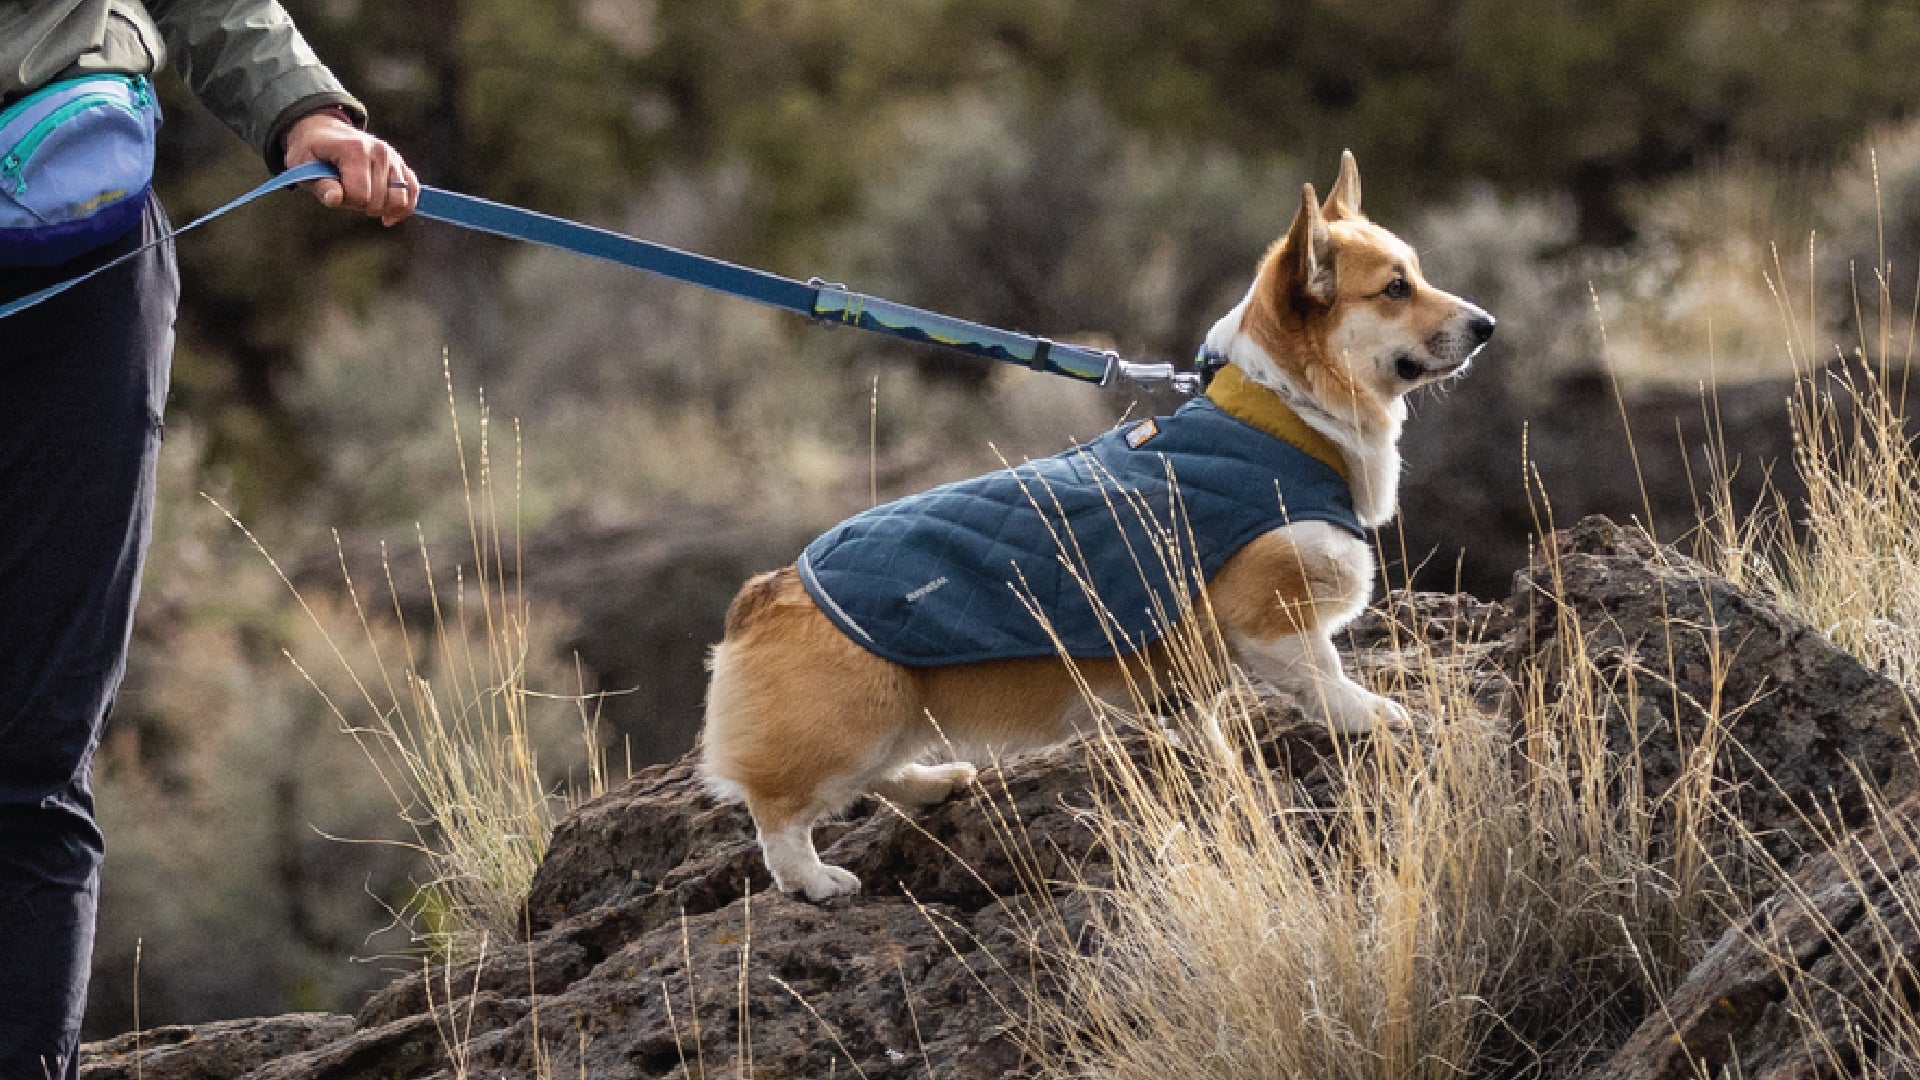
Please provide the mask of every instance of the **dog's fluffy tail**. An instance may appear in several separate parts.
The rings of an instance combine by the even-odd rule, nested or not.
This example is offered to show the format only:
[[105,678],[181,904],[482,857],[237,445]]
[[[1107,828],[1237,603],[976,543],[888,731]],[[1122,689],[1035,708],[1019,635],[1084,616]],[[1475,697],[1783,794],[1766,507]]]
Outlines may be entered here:
[[781,595],[798,584],[798,574],[791,565],[780,569],[756,575],[744,584],[728,608],[725,619],[725,634],[728,639],[738,638],[757,616],[778,601]]

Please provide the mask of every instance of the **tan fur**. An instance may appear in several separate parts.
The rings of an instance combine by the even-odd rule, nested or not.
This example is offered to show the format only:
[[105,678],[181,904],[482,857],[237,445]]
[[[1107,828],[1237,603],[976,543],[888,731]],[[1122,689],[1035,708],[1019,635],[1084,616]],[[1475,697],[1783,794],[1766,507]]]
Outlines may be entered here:
[[[777,592],[758,601],[749,625],[732,628],[714,653],[705,736],[705,765],[710,775],[740,786],[748,799],[781,819],[811,804],[814,794],[835,777],[858,773],[872,778],[947,741],[966,746],[1045,744],[1071,733],[1060,723],[1070,704],[1080,699],[1078,686],[1062,663],[1037,659],[911,670],[882,659],[850,640],[818,609],[791,567],[750,580],[734,606],[771,579]],[[1090,661],[1079,670],[1093,685],[1118,689],[1122,684],[1118,661]],[[878,747],[891,747],[894,752],[876,756]]]
[[[912,669],[883,660],[847,637],[816,606],[791,567],[750,579],[728,610],[725,640],[713,651],[702,765],[716,789],[745,799],[756,822],[769,868],[781,888],[821,899],[859,888],[853,875],[820,862],[809,835],[814,822],[869,790],[909,803],[933,802],[972,781],[972,766],[917,764],[946,745],[1004,747],[1056,742],[1089,713],[1076,672],[1096,698],[1124,701],[1128,674],[1120,661],[1012,660]],[[1408,246],[1362,216],[1359,174],[1349,154],[1323,208],[1308,184],[1289,232],[1266,253],[1247,299],[1207,339],[1341,448],[1363,520],[1376,525],[1390,516],[1399,464],[1394,448],[1407,389],[1461,369],[1472,354],[1459,340],[1464,320],[1484,320],[1473,349],[1492,327],[1484,312],[1427,284]],[[1355,685],[1342,671],[1330,635],[1364,609],[1374,577],[1368,544],[1331,526],[1310,522],[1274,530],[1237,551],[1208,583],[1209,610],[1236,660],[1348,731],[1405,723],[1404,709]],[[1416,378],[1395,374],[1394,357],[1418,357]],[[1158,646],[1126,664],[1160,664]],[[1398,276],[1409,293],[1393,297],[1381,291]]]
[[1341,617],[1358,597],[1363,604],[1372,580],[1355,580],[1342,566],[1317,551],[1303,551],[1283,529],[1262,535],[1231,557],[1207,586],[1213,614],[1227,635],[1239,634],[1262,640],[1316,630],[1346,619]]

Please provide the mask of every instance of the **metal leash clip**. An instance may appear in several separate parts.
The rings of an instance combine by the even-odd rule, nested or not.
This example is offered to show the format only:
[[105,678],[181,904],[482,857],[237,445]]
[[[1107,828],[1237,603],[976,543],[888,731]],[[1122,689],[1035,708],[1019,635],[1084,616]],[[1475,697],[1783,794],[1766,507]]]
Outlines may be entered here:
[[1146,386],[1165,385],[1177,393],[1190,396],[1204,389],[1205,383],[1202,373],[1178,370],[1171,362],[1137,362],[1125,360],[1112,350],[1104,353],[1108,359],[1111,371],[1132,382]]

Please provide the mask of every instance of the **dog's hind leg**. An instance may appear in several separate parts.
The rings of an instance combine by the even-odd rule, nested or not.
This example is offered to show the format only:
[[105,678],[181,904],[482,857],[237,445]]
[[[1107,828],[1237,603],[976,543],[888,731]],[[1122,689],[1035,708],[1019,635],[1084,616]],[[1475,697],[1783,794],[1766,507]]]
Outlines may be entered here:
[[702,769],[720,794],[744,799],[755,822],[768,869],[779,888],[818,900],[858,890],[854,874],[821,863],[810,832],[820,818],[843,808],[920,749],[914,722],[921,710],[908,673],[853,643],[818,610],[789,569],[749,581],[729,611],[727,637],[714,651],[702,745]]
[[801,892],[814,902],[856,892],[862,887],[857,876],[844,868],[823,864],[811,837],[814,824],[823,811],[815,805],[794,810],[749,798],[749,809],[753,816],[766,865],[778,888],[786,892]]

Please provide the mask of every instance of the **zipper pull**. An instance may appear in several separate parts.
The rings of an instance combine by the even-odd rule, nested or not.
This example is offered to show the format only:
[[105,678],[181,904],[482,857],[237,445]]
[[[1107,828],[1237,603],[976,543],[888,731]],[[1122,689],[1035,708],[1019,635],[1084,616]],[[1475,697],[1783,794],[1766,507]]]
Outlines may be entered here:
[[10,153],[0,160],[0,179],[11,181],[13,194],[17,196],[26,193],[26,185],[22,176],[23,161],[19,155],[14,153]]
[[151,104],[151,90],[148,77],[144,75],[136,75],[133,79],[132,87],[134,95],[135,104],[137,108],[144,109]]

